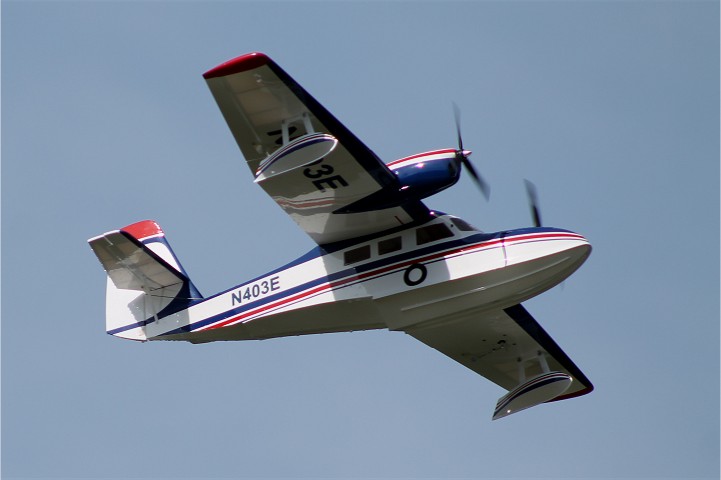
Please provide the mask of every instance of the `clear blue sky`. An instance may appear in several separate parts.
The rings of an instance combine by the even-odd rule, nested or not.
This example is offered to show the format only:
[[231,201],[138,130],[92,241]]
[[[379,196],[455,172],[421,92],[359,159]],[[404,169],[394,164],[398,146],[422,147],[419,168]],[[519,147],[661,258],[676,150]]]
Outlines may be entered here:
[[[472,477],[719,478],[719,3],[714,1],[611,2],[2,2],[2,478]],[[209,295],[276,267],[308,251],[314,245],[254,183],[200,74],[226,60],[253,50],[269,54],[386,161],[418,152],[455,146],[451,101],[462,107],[464,142],[493,190],[487,204],[468,179],[426,202],[491,231],[531,224],[521,180],[531,178],[539,189],[545,223],[584,233],[595,246],[590,260],[564,285],[525,304],[597,387],[591,395],[530,410],[497,422],[489,421],[501,389],[404,334],[381,331],[205,345],[127,342],[104,334],[104,274],[85,239],[145,218],[158,220],[200,291]]]

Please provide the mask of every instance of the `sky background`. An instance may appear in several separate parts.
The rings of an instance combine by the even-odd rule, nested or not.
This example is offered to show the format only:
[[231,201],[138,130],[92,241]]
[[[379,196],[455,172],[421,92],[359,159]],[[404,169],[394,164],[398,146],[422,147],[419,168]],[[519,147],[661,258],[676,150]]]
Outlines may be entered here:
[[[390,477],[555,478],[719,478],[719,3],[714,1],[612,2],[25,2],[4,0],[2,12],[2,478],[381,478]],[[251,50],[266,52],[385,161],[428,150],[455,146],[452,101],[461,106],[464,143],[493,190],[487,203],[468,178],[426,202],[430,207],[459,215],[489,232],[531,224],[522,178],[532,179],[538,187],[544,223],[583,233],[595,246],[591,258],[563,285],[524,304],[596,386],[592,395],[535,408],[493,423],[489,418],[503,390],[403,333],[378,331],[199,345],[124,341],[104,334],[104,272],[85,240],[142,219],[157,219],[199,290],[208,295],[258,276],[310,250],[314,245],[253,181],[201,74],[220,63]]]

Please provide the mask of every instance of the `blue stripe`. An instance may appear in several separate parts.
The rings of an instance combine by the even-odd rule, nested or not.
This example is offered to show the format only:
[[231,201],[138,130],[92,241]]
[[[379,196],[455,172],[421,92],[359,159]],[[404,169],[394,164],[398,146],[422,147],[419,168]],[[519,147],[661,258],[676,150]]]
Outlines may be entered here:
[[154,317],[137,323],[121,327],[107,331],[108,334],[113,335],[139,327],[144,326],[154,321]]

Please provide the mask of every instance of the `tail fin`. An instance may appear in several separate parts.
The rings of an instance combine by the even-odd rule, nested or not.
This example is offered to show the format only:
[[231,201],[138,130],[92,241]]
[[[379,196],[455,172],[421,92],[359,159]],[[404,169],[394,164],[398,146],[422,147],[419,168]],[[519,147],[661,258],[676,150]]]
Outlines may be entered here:
[[106,330],[109,334],[124,338],[143,341],[148,339],[145,332],[145,325],[157,319],[159,315],[163,316],[183,309],[202,297],[191,281],[170,247],[160,226],[155,221],[145,220],[104,234],[87,240],[107,273],[106,308]]

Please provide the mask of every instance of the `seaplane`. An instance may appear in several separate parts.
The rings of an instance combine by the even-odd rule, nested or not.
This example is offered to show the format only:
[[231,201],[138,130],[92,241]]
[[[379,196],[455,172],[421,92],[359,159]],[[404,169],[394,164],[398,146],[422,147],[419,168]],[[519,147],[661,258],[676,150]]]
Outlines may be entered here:
[[257,184],[307,233],[317,246],[297,259],[266,274],[210,296],[202,296],[177,258],[158,223],[147,219],[87,240],[106,273],[106,332],[112,336],[139,341],[185,341],[194,343],[266,339],[288,336],[381,329],[404,332],[507,390],[497,402],[491,419],[498,419],[540,404],[585,395],[593,390],[593,385],[521,303],[562,282],[586,261],[592,246],[582,235],[563,229],[542,226],[534,187],[527,184],[534,226],[491,233],[481,231],[463,219],[428,208],[422,200],[456,184],[465,170],[487,197],[490,187],[469,161],[470,151],[463,149],[458,109],[456,113],[457,147],[421,153],[385,163],[266,54],[252,52],[218,65],[203,76]]

